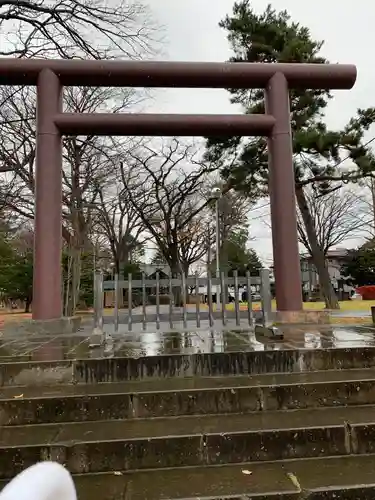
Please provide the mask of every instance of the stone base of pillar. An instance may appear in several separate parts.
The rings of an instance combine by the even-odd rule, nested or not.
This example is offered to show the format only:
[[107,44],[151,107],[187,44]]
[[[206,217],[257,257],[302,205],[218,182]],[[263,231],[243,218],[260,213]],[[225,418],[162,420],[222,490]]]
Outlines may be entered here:
[[58,319],[44,320],[34,320],[24,319],[16,320],[5,323],[2,329],[4,337],[10,334],[19,337],[37,333],[40,335],[56,335],[71,334],[76,332],[80,329],[82,317],[78,316],[74,316],[72,317],[63,317]]
[[273,324],[276,325],[308,325],[312,324],[319,325],[325,325],[330,324],[330,315],[328,311],[276,311],[275,318]]

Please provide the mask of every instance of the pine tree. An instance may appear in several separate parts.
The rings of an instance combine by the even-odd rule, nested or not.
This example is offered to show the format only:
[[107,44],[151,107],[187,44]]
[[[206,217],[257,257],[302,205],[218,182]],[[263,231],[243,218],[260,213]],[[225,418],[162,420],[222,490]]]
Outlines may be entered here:
[[[329,90],[301,90],[292,89],[290,93],[291,123],[292,130],[297,203],[303,219],[327,308],[339,308],[338,303],[330,279],[323,251],[320,247],[316,235],[316,229],[308,207],[304,193],[304,187],[313,183],[318,186],[322,193],[335,189],[343,182],[366,175],[370,175],[375,166],[375,160],[363,140],[364,134],[375,120],[375,109],[358,110],[358,115],[354,118],[341,130],[335,131],[329,130],[324,122],[324,112],[332,96]],[[242,0],[234,4],[233,12],[220,22],[220,27],[226,30],[228,40],[234,53],[231,62],[298,63],[328,63],[319,53],[324,43],[312,39],[309,29],[292,21],[287,11],[277,12],[269,5],[263,13],[257,15],[252,8],[249,0]],[[266,138],[255,138],[231,137],[207,139],[206,157],[217,163],[222,176],[235,189],[245,193],[252,198],[268,194],[268,159]],[[239,90],[229,89],[232,103],[240,104],[246,113],[264,113],[264,90]],[[342,170],[342,160],[345,156],[352,161],[352,169]]]

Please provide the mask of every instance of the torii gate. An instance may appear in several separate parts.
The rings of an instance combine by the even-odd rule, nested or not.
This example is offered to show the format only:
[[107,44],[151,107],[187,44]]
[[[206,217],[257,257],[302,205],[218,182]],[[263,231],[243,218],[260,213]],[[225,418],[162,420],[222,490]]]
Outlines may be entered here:
[[[289,88],[316,89],[351,89],[356,81],[356,67],[351,65],[324,64],[211,63],[107,61],[17,59],[3,58],[0,62],[0,85],[37,85],[36,177],[34,272],[32,315],[35,320],[59,319],[62,315],[61,290],[62,208],[62,135],[201,136],[267,136],[269,156],[269,185],[277,308],[282,313],[302,311],[302,297],[295,200],[295,185],[293,165],[289,99]],[[112,114],[108,113],[80,114],[62,113],[62,86],[201,88],[265,88],[267,114],[253,115]]]

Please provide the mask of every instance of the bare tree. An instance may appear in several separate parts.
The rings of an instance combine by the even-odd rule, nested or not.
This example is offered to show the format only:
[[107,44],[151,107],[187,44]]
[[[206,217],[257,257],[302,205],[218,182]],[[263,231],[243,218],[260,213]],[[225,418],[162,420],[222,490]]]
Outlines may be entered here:
[[[158,49],[160,29],[152,23],[149,9],[139,1],[114,0],[111,4],[98,1],[78,0],[32,0],[26,1],[0,0],[0,56],[35,57],[92,58],[96,59],[125,57],[135,59],[147,57]],[[101,187],[115,178],[116,159],[124,147],[123,142],[94,137],[81,137],[64,139],[63,183],[64,222],[62,230],[72,259],[72,290],[69,314],[73,313],[77,302],[80,284],[81,252],[88,243],[88,236],[92,228],[93,205],[97,202]],[[0,171],[3,175],[0,191],[0,206],[13,211],[20,217],[32,220],[34,216],[34,204],[35,178],[34,174],[35,148],[35,89],[17,87],[2,89],[0,100]],[[70,112],[95,112],[100,111],[117,112],[129,107],[140,94],[124,89],[70,88],[65,91],[65,105]]]
[[139,1],[115,0],[111,3],[95,0],[0,0],[0,56],[31,57],[55,57],[70,58],[79,56],[97,59],[122,56],[129,58],[143,57],[153,51],[159,41],[160,29],[152,23],[149,9]]
[[[322,195],[313,188],[305,189],[305,196],[311,216],[313,219],[318,243],[325,256],[332,247],[341,243],[350,238],[360,237],[363,233],[363,228],[367,222],[358,218],[361,211],[361,204],[357,195],[350,191],[342,190],[333,192],[326,195]],[[300,211],[298,211],[298,229],[299,239],[310,255],[312,255],[312,251],[309,239],[306,232],[306,228]]]
[[0,108],[0,171],[3,175],[0,189],[2,206],[6,207],[26,219],[34,219],[34,166],[36,153],[35,134],[35,91],[26,87],[20,88],[2,87],[1,92],[1,99],[4,103]]
[[[185,274],[188,274],[190,266],[202,260],[209,252],[212,257],[215,253],[211,247],[215,244],[216,238],[216,200],[212,198],[212,188],[219,187],[224,190],[225,186],[218,182],[211,182],[203,186],[202,195],[196,200],[190,202],[191,206],[190,210],[193,212],[197,204],[206,202],[207,204],[197,217],[195,217],[186,225],[186,229],[180,233],[180,243],[179,250],[180,262]],[[225,243],[233,232],[238,229],[247,227],[248,218],[247,213],[249,204],[249,200],[239,193],[232,191],[227,191],[222,195],[218,201],[219,207],[219,237],[221,262],[225,262]],[[155,255],[155,262],[161,262],[166,263],[160,251],[157,251]],[[205,261],[204,267],[207,268],[207,262]]]
[[357,186],[353,185],[352,190],[353,195],[357,198],[359,207],[353,214],[353,218],[361,229],[361,235],[366,241],[370,242],[375,240],[375,180],[372,176],[360,180]]
[[[186,225],[185,230],[180,232],[180,239],[179,252],[181,267],[185,275],[189,274],[191,266],[196,263],[201,261],[207,254],[215,238],[215,229],[213,225],[208,222],[209,213],[205,211],[204,212],[190,220]],[[191,211],[193,211],[195,207],[191,206]]]
[[127,203],[125,198],[122,195],[123,190],[118,188],[116,183],[115,193],[111,195],[104,186],[100,187],[98,195],[99,199],[96,209],[96,214],[95,233],[104,235],[107,240],[113,257],[115,272],[121,276],[124,266],[133,261],[134,254],[142,249],[146,240],[144,233],[144,226],[139,216],[137,211],[132,205]]
[[329,249],[351,237],[358,235],[360,228],[354,216],[359,208],[358,198],[351,193],[343,190],[336,190],[323,197],[315,187],[305,188],[299,187],[296,191],[299,209],[297,218],[299,239],[312,257],[319,276],[319,281],[327,307],[333,309],[339,309],[339,303],[329,275],[326,259],[326,255]]
[[[223,271],[228,261],[227,248],[226,242],[229,240],[231,235],[238,230],[248,228],[248,212],[252,205],[252,201],[244,197],[241,193],[233,191],[227,191],[218,199],[219,231],[219,239],[220,263]],[[210,203],[211,215],[212,220],[215,220],[216,214],[216,203]],[[215,185],[222,189],[226,186],[221,183]],[[212,255],[216,255],[216,249],[212,254]]]
[[176,139],[167,143],[163,143],[160,149],[143,146],[138,153],[131,153],[133,163],[127,168],[122,164],[122,180],[124,188],[124,196],[137,212],[145,227],[154,240],[160,252],[169,266],[174,277],[186,269],[194,259],[200,259],[205,250],[193,250],[201,240],[204,231],[197,221],[202,219],[209,201],[201,197],[201,193],[209,175],[214,169],[213,165],[203,162],[199,157],[195,147],[191,145],[185,145]]
[[[113,182],[118,176],[118,158],[127,145],[127,141],[88,136],[90,137],[68,137],[64,139],[63,160],[63,212],[64,220],[62,230],[63,237],[67,243],[72,261],[71,266],[72,285],[68,312],[72,314],[78,301],[80,282],[81,254],[89,242],[88,236],[93,223],[93,206],[100,200],[99,195],[101,189]],[[7,97],[6,103],[0,111],[4,121],[0,129],[0,170],[3,174],[3,181],[0,191],[0,203],[24,218],[33,220],[34,215],[35,167],[35,90],[22,88],[20,93],[14,93],[7,87],[3,91]],[[133,104],[138,95],[126,89],[69,88],[65,94],[65,104],[68,110],[75,112],[93,112],[105,109],[116,112],[126,109]]]

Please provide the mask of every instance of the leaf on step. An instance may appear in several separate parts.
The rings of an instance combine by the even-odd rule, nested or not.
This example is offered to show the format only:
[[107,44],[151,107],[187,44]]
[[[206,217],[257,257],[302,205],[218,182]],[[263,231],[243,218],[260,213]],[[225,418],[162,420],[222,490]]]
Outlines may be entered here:
[[18,399],[23,398],[23,394],[21,394],[19,395],[12,396],[15,398],[13,399]]
[[122,476],[123,475],[122,472],[118,471],[114,471],[113,474],[117,476]]
[[249,470],[243,469],[242,472],[244,475],[250,475],[253,473]]
[[299,482],[298,479],[295,474],[294,474],[288,471],[287,476],[293,484],[298,490],[298,492],[301,492],[302,490]]

